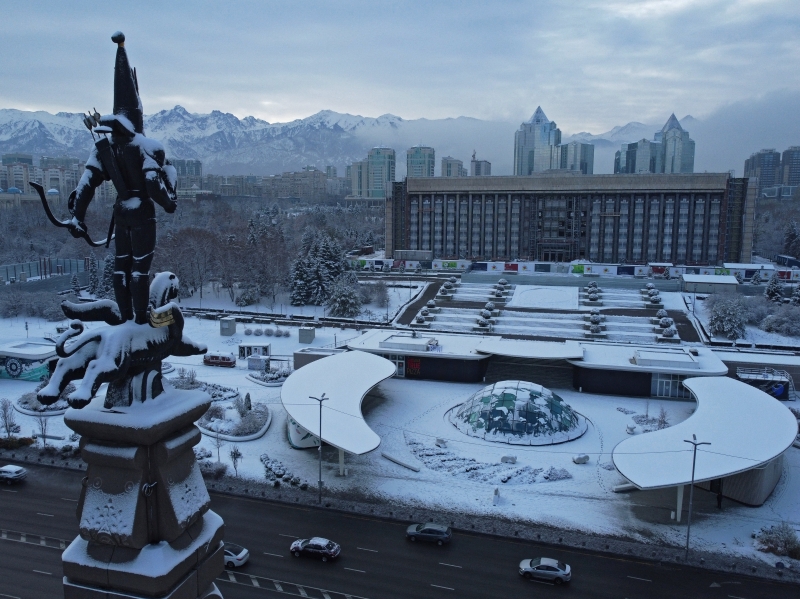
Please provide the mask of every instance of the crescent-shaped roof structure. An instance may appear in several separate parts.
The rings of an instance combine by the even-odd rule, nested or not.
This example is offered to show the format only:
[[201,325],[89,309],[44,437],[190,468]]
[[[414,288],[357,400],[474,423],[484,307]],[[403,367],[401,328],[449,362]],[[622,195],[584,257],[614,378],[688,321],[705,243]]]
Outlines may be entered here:
[[690,484],[692,479],[692,446],[684,441],[696,435],[698,441],[712,443],[698,447],[694,479],[695,483],[722,478],[765,465],[791,447],[798,432],[797,420],[785,405],[757,388],[728,377],[692,377],[683,382],[697,401],[697,409],[688,419],[669,428],[633,436],[620,442],[612,451],[612,460],[618,471],[639,489],[655,489]]
[[319,435],[320,415],[319,403],[310,397],[320,397],[324,393],[328,399],[322,402],[322,441],[348,453],[359,455],[372,451],[380,445],[380,438],[365,422],[361,409],[362,400],[374,386],[395,374],[396,368],[392,362],[375,354],[359,351],[350,351],[320,359],[310,363],[295,371],[286,379],[281,390],[281,401],[288,414],[302,427],[314,435]]

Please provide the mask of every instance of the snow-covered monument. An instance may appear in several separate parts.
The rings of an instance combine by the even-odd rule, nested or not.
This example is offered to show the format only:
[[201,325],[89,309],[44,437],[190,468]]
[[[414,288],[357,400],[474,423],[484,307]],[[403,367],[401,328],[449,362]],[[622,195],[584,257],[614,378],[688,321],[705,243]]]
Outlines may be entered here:
[[576,412],[560,397],[541,385],[524,381],[501,381],[483,388],[476,392],[465,402],[449,412],[450,422],[462,432],[489,440],[512,444],[537,445],[566,442],[578,438],[587,431],[586,419]]
[[[69,396],[64,422],[81,437],[80,450],[87,467],[77,509],[80,534],[63,552],[64,594],[67,599],[144,598],[222,598],[214,582],[223,569],[223,520],[209,509],[210,499],[192,449],[201,439],[194,422],[207,411],[212,399],[206,392],[174,389],[161,375],[162,360],[168,357],[204,354],[207,348],[183,336],[184,318],[175,302],[180,284],[173,273],[160,273],[150,282],[149,271],[155,245],[155,202],[171,213],[175,208],[175,172],[166,159],[161,144],[144,136],[136,75],[129,65],[122,32],[111,37],[117,45],[113,115],[90,114],[84,121],[97,139],[84,174],[69,203],[71,220],[58,221],[50,212],[41,188],[37,188],[50,221],[95,246],[115,240],[114,300],[101,300],[84,304],[61,304],[71,324],[55,345],[59,359],[49,383],[37,393],[40,403],[51,405],[71,381],[82,381]],[[112,180],[118,194],[108,240],[93,242],[82,219],[96,189],[105,180]],[[84,321],[106,322],[85,331]],[[109,383],[105,394],[96,395],[104,383]]]

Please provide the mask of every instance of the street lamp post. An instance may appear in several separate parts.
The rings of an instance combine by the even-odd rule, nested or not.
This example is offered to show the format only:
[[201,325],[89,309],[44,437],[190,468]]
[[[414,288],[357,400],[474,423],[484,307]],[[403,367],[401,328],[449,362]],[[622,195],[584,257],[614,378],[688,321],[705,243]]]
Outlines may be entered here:
[[322,489],[323,482],[322,479],[322,438],[321,434],[322,428],[322,405],[323,401],[330,399],[323,393],[321,397],[317,398],[310,395],[310,399],[316,400],[319,404],[319,444],[318,448],[319,466],[318,493],[318,501],[321,505]]
[[685,553],[685,560],[688,560],[690,534],[693,498],[693,493],[695,470],[697,447],[701,445],[709,445],[712,443],[706,442],[698,442],[695,435],[693,434],[693,440],[684,440],[684,441],[693,445],[693,456],[692,471],[690,491],[689,505],[687,525],[687,531]]

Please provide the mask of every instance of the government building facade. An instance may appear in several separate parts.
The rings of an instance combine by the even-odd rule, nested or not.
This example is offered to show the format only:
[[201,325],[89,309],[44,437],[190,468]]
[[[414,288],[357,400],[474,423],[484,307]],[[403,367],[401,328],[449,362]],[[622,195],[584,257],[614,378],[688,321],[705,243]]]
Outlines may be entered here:
[[551,172],[534,175],[454,178],[410,178],[394,184],[386,205],[386,251],[389,258],[398,250],[422,251],[433,259],[524,260],[566,262],[578,259],[612,263],[670,262],[676,264],[719,264],[724,262],[749,262],[752,250],[755,194],[747,186],[748,179],[734,178],[727,173],[604,175],[581,175]]

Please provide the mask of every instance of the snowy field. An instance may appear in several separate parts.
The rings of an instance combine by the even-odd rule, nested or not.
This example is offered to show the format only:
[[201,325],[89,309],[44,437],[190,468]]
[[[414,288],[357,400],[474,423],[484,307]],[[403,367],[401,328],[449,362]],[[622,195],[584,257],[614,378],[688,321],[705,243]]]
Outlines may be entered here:
[[[646,541],[667,541],[679,545],[685,537],[685,523],[670,521],[670,512],[675,509],[675,490],[615,494],[611,488],[624,481],[609,462],[612,448],[626,437],[626,425],[637,424],[637,435],[643,426],[651,426],[663,406],[672,425],[689,418],[695,403],[586,394],[569,389],[552,389],[590,422],[588,432],[579,439],[562,445],[532,447],[508,446],[467,436],[448,422],[447,411],[461,403],[484,385],[389,379],[373,391],[364,401],[365,422],[382,438],[380,449],[364,456],[346,458],[349,477],[338,477],[338,452],[329,448],[324,451],[324,478],[328,487],[340,490],[357,490],[383,497],[386,501],[448,508],[468,514],[502,512],[505,516],[555,526]],[[755,555],[750,536],[751,531],[785,520],[800,527],[800,451],[791,448],[786,454],[783,477],[765,505],[754,509],[726,501],[723,511],[716,511],[713,495],[700,491],[695,494],[695,515],[692,528],[693,545],[712,551],[722,549]],[[248,380],[242,363],[234,369],[203,366],[201,356],[170,359],[175,366],[194,369],[199,380],[230,386],[251,395],[253,402],[266,403],[274,413],[271,427],[261,439],[237,445],[245,456],[238,469],[241,476],[263,481],[265,471],[258,457],[265,453],[293,474],[313,484],[316,480],[317,452],[291,449],[286,440],[286,414],[280,402],[280,388],[266,388]],[[242,324],[234,337],[220,337],[217,322],[188,317],[185,332],[191,339],[208,344],[210,350],[235,351],[236,343],[244,338]],[[0,396],[15,400],[36,385],[27,381],[0,380]],[[290,338],[262,338],[273,343],[272,354],[288,355],[299,347],[296,328],[291,328]],[[25,338],[24,319],[0,320],[1,335],[8,340]],[[352,330],[317,329],[314,347],[359,334]],[[47,435],[70,436],[61,416],[51,417]],[[39,336],[54,329],[53,324],[29,319],[31,335]],[[33,418],[16,414],[25,436],[38,428]],[[417,473],[382,458],[381,451],[421,469]],[[590,456],[589,464],[575,465],[570,458],[582,452]],[[501,464],[501,456],[517,455],[517,464]],[[200,445],[217,455],[210,439],[204,436]],[[494,487],[500,488],[500,504],[491,505]],[[676,458],[691,460],[691,452],[679,452]],[[224,462],[232,445],[228,443],[221,451]],[[438,437],[448,441],[443,449],[434,444]],[[320,380],[320,393],[325,392],[325,381]]]
[[[202,300],[197,292],[191,297],[181,299],[179,303],[180,307],[226,310],[233,312],[241,310],[252,312],[277,313],[287,315],[322,317],[326,316],[326,308],[322,306],[292,306],[288,293],[278,293],[274,302],[264,296],[259,303],[241,308],[235,305],[230,299],[227,289],[216,289],[210,284],[205,287]],[[424,288],[426,283],[417,281],[399,283],[402,287],[388,287],[389,306],[381,307],[374,303],[364,304],[359,319],[375,321],[376,322],[391,321],[402,307],[418,295]]]
[[[746,336],[742,341],[758,344],[782,346],[789,348],[797,348],[800,344],[800,338],[787,336],[777,333],[764,331],[754,325],[746,324]],[[695,307],[695,315],[703,324],[706,330],[709,330],[710,311],[708,310],[704,301],[698,300]],[[712,336],[711,340],[718,341],[729,341],[726,337]],[[692,302],[691,297],[687,295],[687,301]]]
[[578,310],[579,287],[559,287],[545,286],[517,285],[510,301],[506,303],[506,307],[518,307]]

